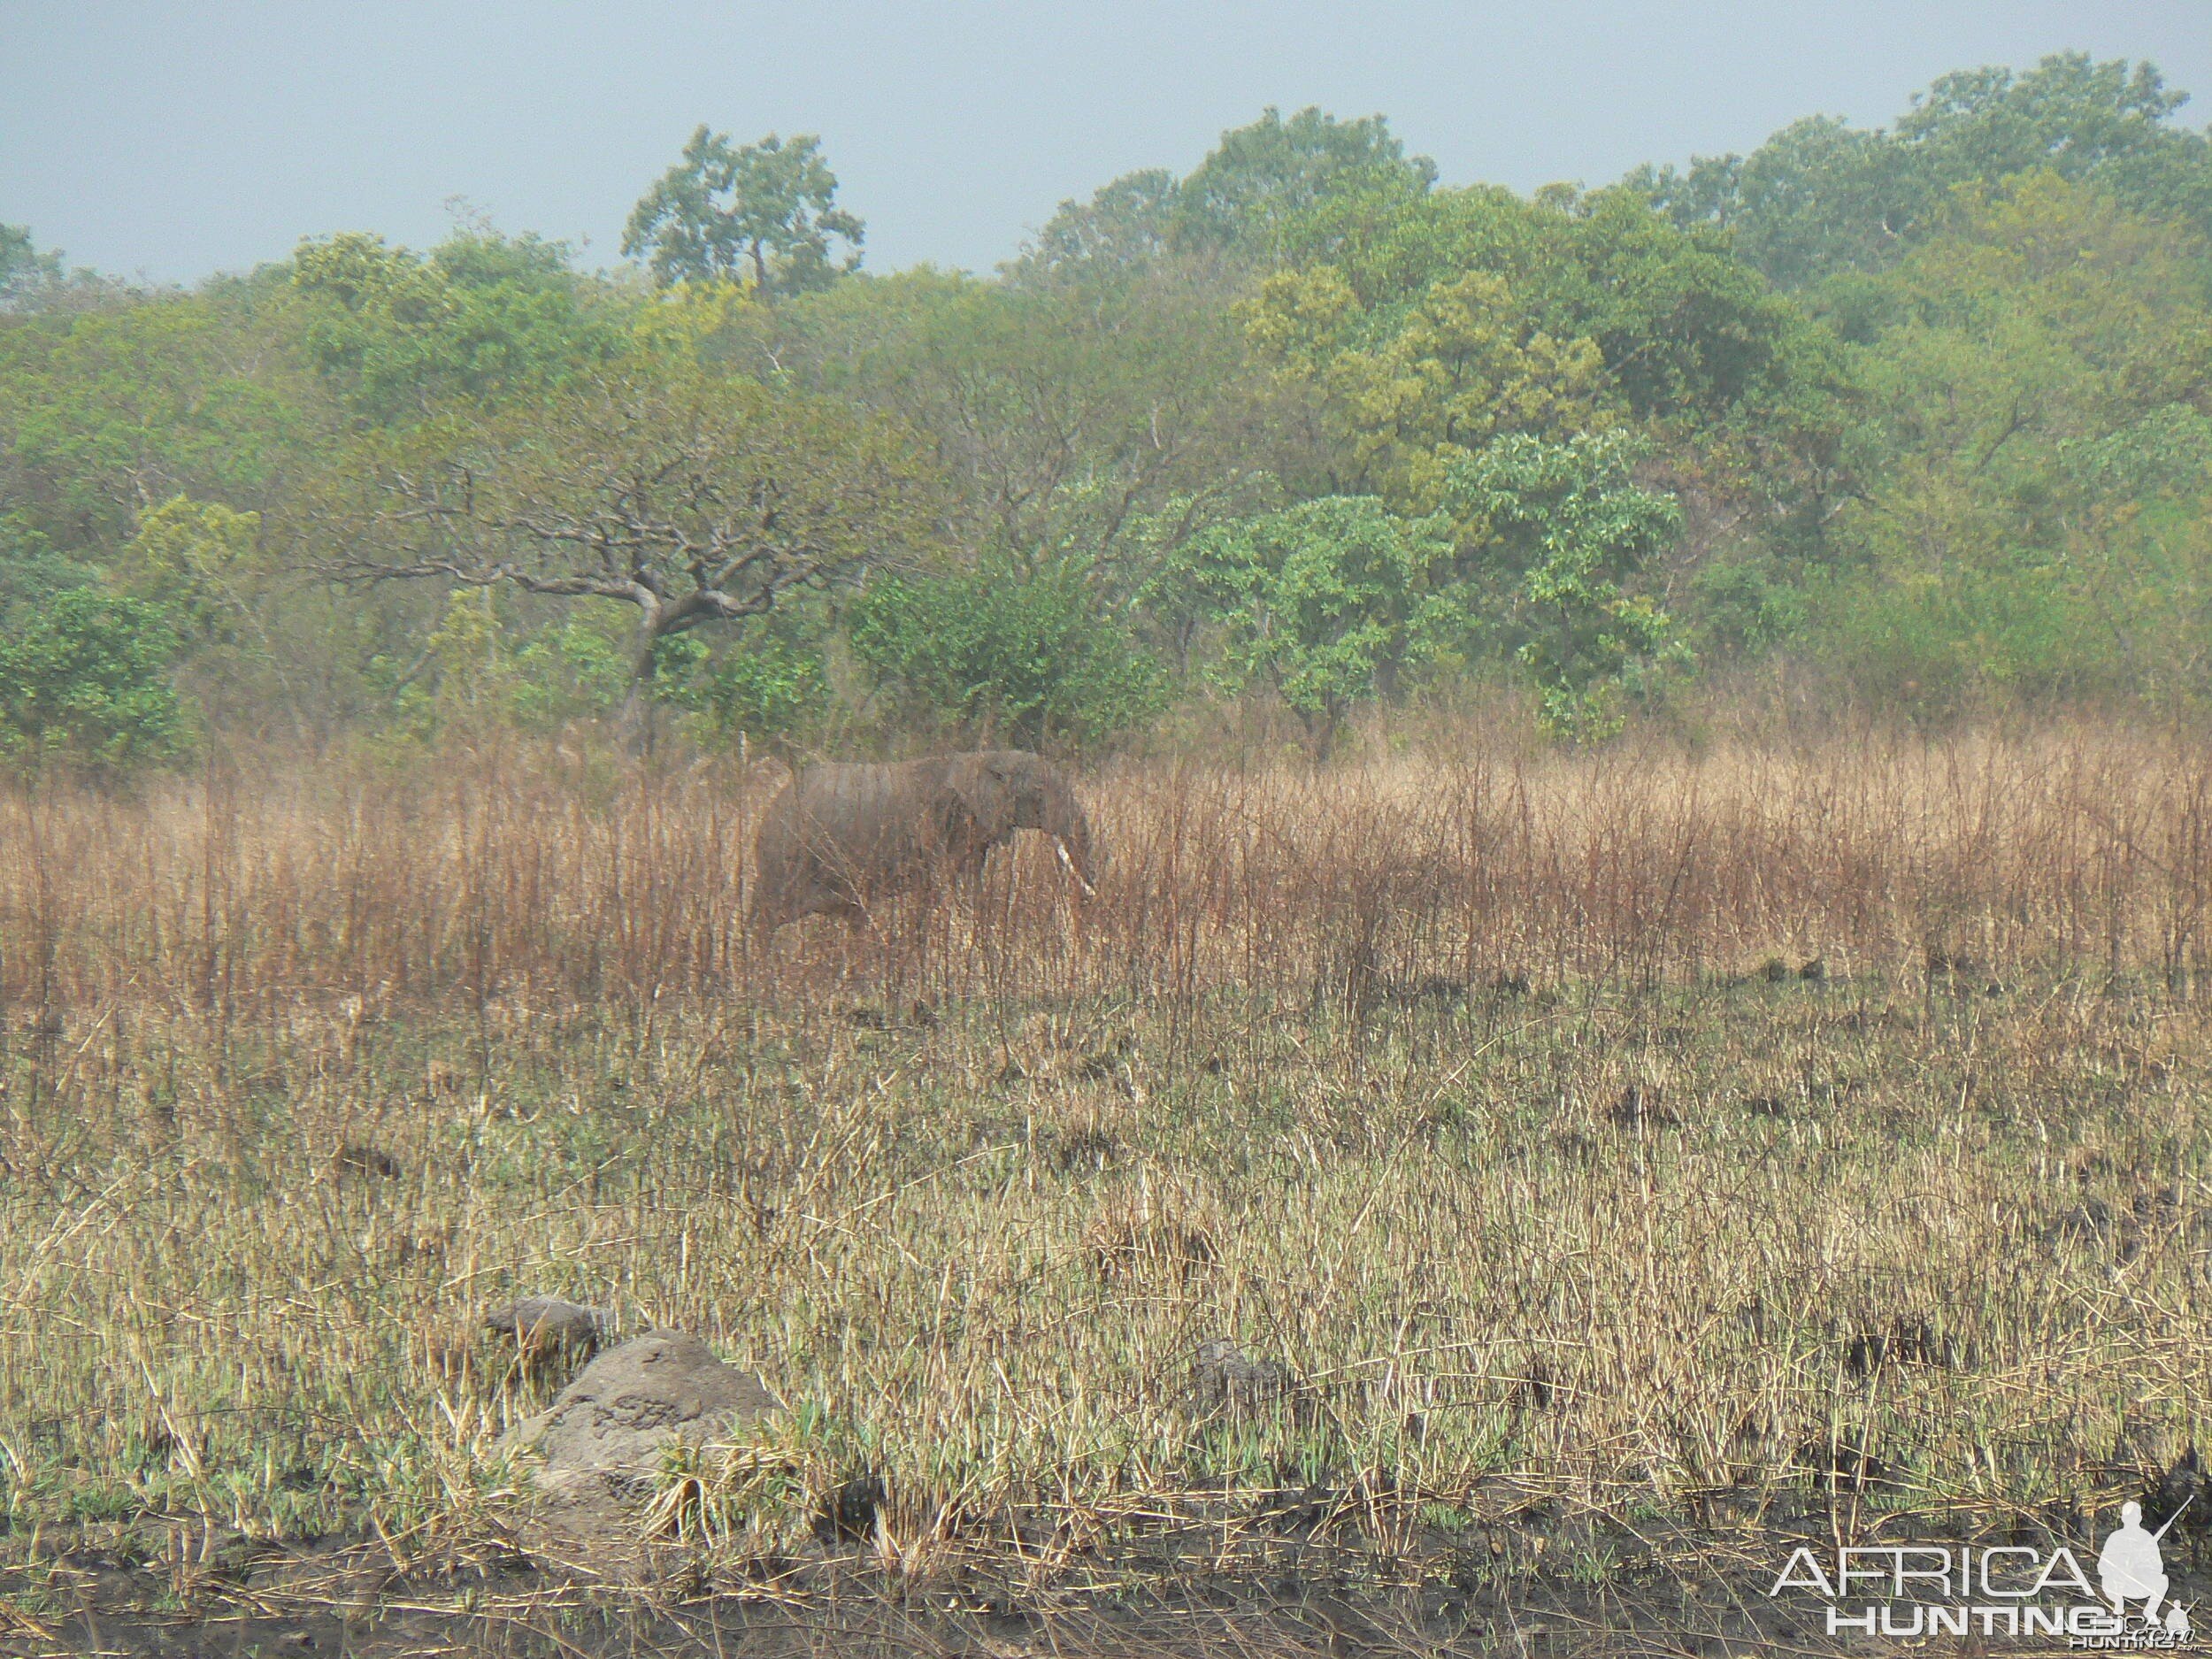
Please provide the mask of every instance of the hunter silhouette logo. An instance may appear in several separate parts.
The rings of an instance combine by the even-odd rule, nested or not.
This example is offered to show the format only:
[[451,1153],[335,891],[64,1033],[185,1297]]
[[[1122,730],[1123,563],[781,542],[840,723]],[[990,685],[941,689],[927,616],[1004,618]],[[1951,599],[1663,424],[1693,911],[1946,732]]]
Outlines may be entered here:
[[2131,1501],[2122,1507],[2122,1525],[2108,1537],[2098,1560],[2100,1583],[2116,1616],[2125,1618],[2129,1601],[2143,1600],[2140,1614],[2143,1625],[2184,1638],[2191,1632],[2187,1612],[2177,1604],[2170,1607],[2163,1622],[2158,1619],[2158,1607],[2166,1595],[2170,1581],[2164,1571],[2160,1540],[2193,1499],[2194,1494],[2153,1534],[2141,1525],[2141,1504]]
[[2111,1651],[2173,1650],[2189,1643],[2193,1633],[2191,1609],[2172,1599],[2160,1542],[2193,1500],[2194,1494],[2154,1532],[2143,1526],[2141,1504],[2128,1502],[2096,1557],[2094,1586],[2071,1548],[1981,1547],[1932,1543],[1843,1547],[1827,1562],[1805,1547],[1793,1551],[1767,1594],[1772,1598],[1791,1591],[1813,1591],[1824,1603],[1826,1632],[1896,1637],[1978,1634],[1986,1637],[2063,1637],[2070,1648]]

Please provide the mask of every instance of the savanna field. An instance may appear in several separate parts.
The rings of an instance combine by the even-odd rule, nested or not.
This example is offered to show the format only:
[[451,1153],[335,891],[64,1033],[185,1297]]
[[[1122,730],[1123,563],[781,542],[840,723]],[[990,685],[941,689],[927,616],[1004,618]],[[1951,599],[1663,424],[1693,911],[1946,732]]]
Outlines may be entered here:
[[[1010,31],[991,8],[536,7],[524,30],[461,7],[91,9],[0,6],[0,1659],[1310,1659],[2039,1652],[2039,1635],[2163,1648],[2212,1631],[2212,134],[2180,80],[2212,73],[2184,6],[2116,0],[2077,50],[2055,8],[1861,6],[1840,32],[1786,6],[1271,8],[1263,28],[1079,4]],[[2046,1563],[2008,1590],[1858,1578],[1847,1550]]]
[[[558,1634],[560,1595],[504,1578],[528,1487],[499,1440],[565,1379],[478,1328],[487,1309],[537,1292],[614,1310],[623,1328],[691,1331],[768,1381],[788,1409],[739,1443],[669,1459],[647,1515],[692,1586],[800,1609],[857,1584],[875,1607],[1133,1607],[1282,1579],[1406,1601],[1405,1651],[1447,1621],[1505,1642],[1540,1603],[1557,1652],[1655,1617],[1688,1653],[1762,1589],[1785,1535],[1845,1541],[2070,1527],[2189,1475],[2208,1399],[2207,901],[2212,898],[2212,748],[2192,728],[2083,723],[1985,735],[1534,751],[1486,733],[1325,769],[1119,761],[1079,780],[1105,854],[1096,899],[1080,902],[1036,836],[995,856],[979,890],[754,938],[741,926],[752,822],[785,772],[725,759],[657,766],[576,748],[501,741],[427,767],[218,758],[133,790],[15,789],[0,804],[0,979],[8,1034],[0,1138],[0,1639],[57,1652],[85,1599],[135,1594],[147,1617],[279,1617],[343,1601],[342,1577],[254,1589],[260,1558],[373,1559],[386,1597]],[[2184,1522],[2168,1559],[2194,1563],[2201,1524]]]

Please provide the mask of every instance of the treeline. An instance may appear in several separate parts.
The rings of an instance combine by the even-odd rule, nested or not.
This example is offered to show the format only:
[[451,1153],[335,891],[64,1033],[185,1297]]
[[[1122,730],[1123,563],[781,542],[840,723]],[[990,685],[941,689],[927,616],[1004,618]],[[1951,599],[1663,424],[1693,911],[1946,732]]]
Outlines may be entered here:
[[1202,732],[1233,703],[1326,751],[1361,709],[1510,691],[1561,741],[1590,742],[1769,669],[1837,702],[1932,720],[2024,698],[2199,709],[2212,687],[2212,155],[2152,68],[2070,57],[1946,77],[1886,130],[1808,119],[1748,155],[1640,171],[1606,188],[1448,188],[1377,119],[1266,111],[1184,176],[1141,171],[1066,204],[996,276],[860,270],[864,234],[814,139],[737,143],[703,127],[635,207],[619,273],[580,272],[564,245],[469,222],[423,253],[358,233],[305,242],[289,260],[185,290],[147,291],[69,267],[21,230],[0,228],[0,749],[118,770],[186,755],[204,730],[408,746],[462,730],[591,721],[804,750],[987,739],[1070,749]]

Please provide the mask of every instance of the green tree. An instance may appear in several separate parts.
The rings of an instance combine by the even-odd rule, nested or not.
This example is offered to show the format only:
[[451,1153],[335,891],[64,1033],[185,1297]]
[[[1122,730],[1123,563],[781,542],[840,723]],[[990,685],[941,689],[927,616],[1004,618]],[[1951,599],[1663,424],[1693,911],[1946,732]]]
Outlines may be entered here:
[[20,306],[64,279],[61,256],[56,251],[37,250],[27,227],[0,224],[0,311]]
[[1940,227],[1951,190],[1966,184],[1992,186],[2039,169],[2093,184],[2130,209],[2212,234],[2212,140],[2171,123],[2183,102],[2149,63],[2101,62],[2075,51],[2047,57],[2026,73],[1989,66],[1941,76],[1889,130],[1855,128],[1831,115],[1808,118],[1778,131],[1749,157],[1696,157],[1686,169],[1642,166],[1624,181],[1686,225],[1710,224],[1728,229],[1740,255],[1779,285],[1798,288],[1840,272],[1885,270]]
[[1469,601],[1448,525],[1440,518],[1400,518],[1373,497],[1326,497],[1207,530],[1192,541],[1179,565],[1210,604],[1221,638],[1215,681],[1225,689],[1240,692],[1256,683],[1268,687],[1302,720],[1316,755],[1325,754],[1357,700],[1371,693],[1392,694],[1403,672],[1463,642],[1471,625]]
[[[646,256],[659,283],[750,278],[762,299],[819,288],[858,266],[864,227],[857,217],[834,205],[838,181],[820,154],[818,137],[801,134],[787,142],[772,134],[756,144],[733,148],[728,136],[700,125],[684,148],[681,158],[640,199],[628,220],[620,247],[626,257]],[[831,260],[832,240],[842,242],[848,250],[841,262]]]
[[1879,281],[1879,320],[1855,355],[1869,407],[1854,439],[1863,491],[1837,513],[1833,539],[1848,561],[1809,623],[1815,647],[1863,689],[1938,713],[1966,705],[1985,690],[2033,696],[2204,691],[2208,581],[2192,550],[2204,545],[2208,508],[2202,446],[2212,395],[2212,260],[2198,237],[2126,211],[2099,189],[2046,172],[2024,175],[2000,189],[1962,191],[1944,225]]
[[1107,741],[1152,718],[1162,704],[1164,677],[1123,618],[1102,607],[1084,569],[1071,561],[1022,567],[1000,557],[987,557],[970,570],[931,577],[897,577],[872,585],[854,607],[847,629],[855,656],[914,712],[968,739],[1045,748],[1064,741],[1088,747]]
[[302,244],[292,260],[292,283],[306,306],[304,344],[318,370],[355,411],[380,423],[417,418],[442,401],[460,397],[487,402],[564,384],[601,369],[622,350],[626,334],[568,268],[566,249],[532,236],[509,238],[475,228],[460,232],[425,256],[388,245],[376,235],[349,233]]
[[98,580],[99,571],[88,564],[56,553],[39,532],[17,511],[0,511],[0,626],[19,611],[37,606],[57,594]]
[[1217,145],[1177,189],[1171,234],[1182,244],[1200,248],[1240,248],[1269,254],[1281,229],[1333,194],[1354,188],[1416,199],[1431,188],[1438,173],[1427,157],[1408,157],[1381,115],[1342,121],[1312,106],[1300,111],[1286,119],[1271,105],[1257,121],[1224,133]]
[[236,511],[219,503],[199,502],[180,494],[140,515],[136,532],[123,550],[118,572],[131,588],[167,610],[186,636],[202,641],[228,635],[252,610],[242,582],[252,573],[260,529],[259,514]]
[[1325,201],[1348,194],[1382,196],[1396,203],[1419,198],[1436,179],[1436,166],[1427,157],[1409,157],[1381,116],[1343,121],[1310,106],[1286,119],[1271,105],[1257,121],[1228,131],[1193,173],[1180,180],[1164,169],[1141,170],[1113,180],[1084,202],[1064,200],[1037,237],[1007,269],[1017,282],[1113,280],[1171,263],[1202,272],[1223,263],[1233,270],[1273,259],[1286,230]]
[[[631,670],[627,623],[620,607],[610,605],[578,608],[557,626],[544,629],[512,652],[513,682],[507,693],[512,718],[527,729],[555,730],[572,719],[603,718],[618,711],[629,692]],[[657,661],[656,689],[662,679]]]
[[[1275,466],[1293,495],[1375,494],[1398,513],[1448,512],[1467,556],[1479,556],[1484,534],[1448,486],[1456,470],[1512,434],[1555,447],[1584,436],[1619,432],[1644,446],[1648,474],[1694,503],[1677,564],[1687,577],[1715,559],[1740,567],[1754,554],[1784,582],[1832,559],[1837,507],[1855,490],[1851,365],[1833,337],[1795,300],[1776,293],[1709,231],[1684,232],[1630,192],[1549,189],[1529,200],[1494,188],[1432,191],[1417,199],[1353,191],[1331,196],[1291,225],[1283,240],[1291,265],[1262,281],[1240,310],[1249,343],[1283,389],[1287,427],[1310,434],[1310,449],[1282,450]],[[1523,602],[1512,582],[1492,572],[1494,604],[1517,616]],[[1718,584],[1687,588],[1741,611],[1742,596]],[[1528,641],[1493,627],[1481,636],[1509,655]],[[1759,608],[1768,623],[1790,611],[1779,603]]]
[[0,465],[11,471],[17,508],[55,548],[98,557],[132,535],[139,514],[180,493],[246,507],[260,506],[322,434],[315,389],[260,334],[255,318],[210,296],[176,296],[106,309],[35,315],[0,325]]
[[1112,603],[1123,603],[1148,575],[1158,540],[1135,537],[1136,526],[1175,498],[1236,495],[1253,468],[1241,417],[1249,383],[1235,323],[1217,292],[1161,275],[1116,284],[993,284],[932,271],[861,280],[774,308],[756,307],[741,359],[818,391],[882,408],[925,440],[952,488],[948,541],[1027,568],[1077,558]]
[[1007,270],[1011,280],[1030,283],[1101,280],[1148,270],[1172,250],[1179,183],[1168,169],[1146,169],[1124,175],[1096,189],[1087,202],[1063,201],[1051,219]]
[[2049,171],[2068,180],[2090,182],[2134,212],[2185,224],[2200,234],[2212,234],[2212,141],[2170,123],[2187,96],[2167,88],[2158,70],[2148,62],[2095,61],[2085,52],[2052,54],[2025,73],[1995,66],[1954,73],[1938,79],[1894,124],[1895,140],[1911,151],[1932,184],[1940,190],[1966,182],[1996,183],[2029,172]]
[[35,605],[13,610],[0,644],[0,752],[20,765],[58,760],[115,773],[176,757],[188,746],[188,729],[172,673],[180,643],[167,614],[159,605],[87,585],[65,588]]
[[1445,469],[1502,431],[1563,431],[1612,425],[1624,412],[1594,341],[1555,338],[1533,321],[1502,278],[1481,271],[1438,280],[1409,307],[1393,307],[1390,331],[1379,335],[1337,267],[1325,265],[1270,277],[1248,311],[1247,336],[1267,361],[1311,386],[1332,426],[1349,486],[1381,494],[1397,510],[1422,514],[1440,505]]
[[1611,735],[1621,725],[1623,695],[1684,657],[1671,619],[1650,595],[1635,590],[1647,558],[1679,533],[1682,515],[1674,497],[1636,486],[1629,472],[1638,447],[1622,434],[1585,434],[1558,442],[1512,433],[1452,467],[1447,497],[1511,606],[1509,628],[1518,641],[1515,654],[1540,689],[1543,722],[1555,734],[1583,742]]
[[713,735],[726,746],[742,739],[789,757],[827,716],[833,695],[822,640],[815,630],[795,623],[795,606],[740,626],[737,638],[678,694],[678,700],[704,717]]
[[[619,606],[571,606],[555,625],[530,628],[528,618],[516,615],[530,603],[488,588],[457,587],[445,594],[442,611],[420,641],[420,650],[403,673],[387,657],[376,664],[386,692],[385,733],[425,741],[444,733],[480,733],[508,726],[539,733],[557,732],[572,721],[616,714],[628,694],[631,672],[629,628]],[[664,699],[680,684],[687,662],[672,664],[656,657],[653,691]],[[672,643],[689,649],[696,641],[686,634]]]
[[1403,510],[1426,511],[1433,501],[1394,492],[1432,486],[1436,467],[1508,429],[1555,436],[1629,419],[1725,463],[1738,488],[1770,493],[1815,483],[1834,442],[1839,369],[1831,344],[1798,304],[1774,293],[1711,235],[1684,233],[1630,193],[1551,191],[1532,201],[1494,188],[1436,191],[1415,200],[1350,195],[1333,198],[1291,227],[1288,268],[1264,282],[1245,311],[1248,337],[1279,373],[1313,385],[1352,465],[1330,480],[1332,488],[1380,489]]

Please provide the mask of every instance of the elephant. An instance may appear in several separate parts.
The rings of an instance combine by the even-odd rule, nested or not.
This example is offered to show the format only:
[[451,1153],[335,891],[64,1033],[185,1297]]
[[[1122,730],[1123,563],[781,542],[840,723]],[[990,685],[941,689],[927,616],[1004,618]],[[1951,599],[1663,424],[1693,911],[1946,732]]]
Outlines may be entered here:
[[764,934],[810,914],[826,913],[864,918],[873,901],[944,875],[964,879],[979,873],[988,852],[1024,827],[1041,830],[1055,838],[1060,860],[1084,896],[1093,895],[1094,849],[1089,825],[1065,776],[1054,764],[1026,750],[995,750],[888,764],[826,763],[802,769],[769,803],[759,828],[749,926]]

